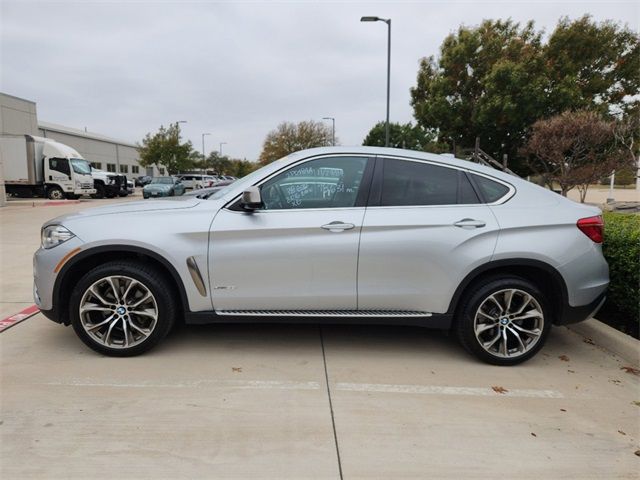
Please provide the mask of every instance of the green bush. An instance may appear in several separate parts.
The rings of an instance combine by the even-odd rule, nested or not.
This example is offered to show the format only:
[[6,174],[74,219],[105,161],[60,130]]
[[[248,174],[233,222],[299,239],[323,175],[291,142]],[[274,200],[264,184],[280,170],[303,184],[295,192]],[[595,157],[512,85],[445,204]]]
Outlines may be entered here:
[[603,251],[610,268],[610,283],[608,293],[609,299],[620,312],[628,315],[637,322],[640,322],[640,215],[607,212],[603,215],[605,219],[605,233],[603,247]]

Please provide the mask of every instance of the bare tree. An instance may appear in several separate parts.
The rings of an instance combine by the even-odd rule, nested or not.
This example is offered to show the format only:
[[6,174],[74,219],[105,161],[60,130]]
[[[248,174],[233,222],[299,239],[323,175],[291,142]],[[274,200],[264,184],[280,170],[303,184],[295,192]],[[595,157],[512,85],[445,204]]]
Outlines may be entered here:
[[524,148],[524,153],[528,155],[527,165],[543,178],[547,185],[558,184],[564,197],[572,189],[576,187],[580,190],[580,201],[584,202],[589,185],[610,174],[613,170],[630,164],[628,155],[624,155],[621,143],[616,141],[616,122],[606,120],[592,111],[579,111],[575,112],[566,112],[548,119],[538,121],[533,125],[530,136]]
[[291,153],[309,148],[333,145],[332,129],[326,125],[320,122],[310,121],[303,121],[296,124],[288,122],[283,122],[274,130],[268,133],[263,144],[263,149],[259,159],[261,164],[268,164]]

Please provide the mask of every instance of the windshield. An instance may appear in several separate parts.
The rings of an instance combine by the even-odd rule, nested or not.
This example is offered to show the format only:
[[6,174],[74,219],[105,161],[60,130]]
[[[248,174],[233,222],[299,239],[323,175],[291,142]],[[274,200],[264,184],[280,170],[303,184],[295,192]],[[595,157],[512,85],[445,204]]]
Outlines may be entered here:
[[70,161],[74,172],[78,174],[91,174],[91,168],[89,162],[83,159],[75,158],[71,158]]
[[151,184],[171,184],[173,183],[173,179],[170,177],[156,177],[152,179]]

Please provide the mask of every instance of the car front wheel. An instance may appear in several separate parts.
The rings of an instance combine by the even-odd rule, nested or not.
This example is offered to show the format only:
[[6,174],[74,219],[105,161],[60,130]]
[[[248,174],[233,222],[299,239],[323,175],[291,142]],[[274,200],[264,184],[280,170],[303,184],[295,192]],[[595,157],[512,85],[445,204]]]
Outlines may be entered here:
[[551,312],[544,294],[532,283],[520,277],[494,277],[470,289],[466,296],[457,320],[457,334],[460,341],[467,350],[485,362],[497,365],[514,365],[530,359],[542,348],[551,328]]
[[106,263],[91,270],[82,277],[71,294],[70,309],[71,323],[76,333],[84,343],[97,352],[112,356],[132,356],[140,354],[152,348],[166,336],[174,322],[176,311],[173,292],[163,275],[154,269],[138,263],[117,261]]

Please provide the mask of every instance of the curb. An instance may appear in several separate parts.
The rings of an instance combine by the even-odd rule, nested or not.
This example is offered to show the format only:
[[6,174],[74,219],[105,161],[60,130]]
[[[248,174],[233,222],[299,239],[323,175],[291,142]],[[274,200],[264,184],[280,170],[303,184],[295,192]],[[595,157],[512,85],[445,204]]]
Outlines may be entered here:
[[85,201],[79,199],[77,200],[70,200],[48,201],[43,201],[21,200],[11,200],[6,202],[5,206],[28,207],[58,206],[65,205],[77,204]]
[[32,305],[25,308],[19,312],[10,316],[0,320],[0,333],[31,317],[38,313],[40,310],[36,305]]
[[585,321],[567,326],[568,329],[581,336],[592,341],[597,346],[617,355],[630,363],[633,367],[640,368],[640,341],[601,322],[593,318]]

